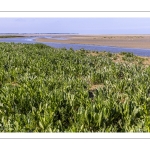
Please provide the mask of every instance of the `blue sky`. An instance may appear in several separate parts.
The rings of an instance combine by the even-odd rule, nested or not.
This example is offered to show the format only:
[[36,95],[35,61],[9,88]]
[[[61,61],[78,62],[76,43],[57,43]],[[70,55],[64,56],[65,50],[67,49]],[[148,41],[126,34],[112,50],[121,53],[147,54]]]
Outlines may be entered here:
[[0,18],[0,33],[70,33],[89,34],[150,34],[150,18]]

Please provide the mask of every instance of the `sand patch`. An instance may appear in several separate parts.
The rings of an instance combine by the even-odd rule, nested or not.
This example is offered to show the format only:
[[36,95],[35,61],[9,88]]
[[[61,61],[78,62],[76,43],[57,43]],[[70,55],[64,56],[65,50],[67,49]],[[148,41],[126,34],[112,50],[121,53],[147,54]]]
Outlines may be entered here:
[[55,37],[60,38],[66,38],[66,40],[53,39],[52,37],[51,39],[39,38],[36,40],[39,42],[52,42],[57,43],[74,44],[81,44],[105,46],[113,46],[118,47],[131,48],[135,48],[150,49],[150,35],[55,35]]

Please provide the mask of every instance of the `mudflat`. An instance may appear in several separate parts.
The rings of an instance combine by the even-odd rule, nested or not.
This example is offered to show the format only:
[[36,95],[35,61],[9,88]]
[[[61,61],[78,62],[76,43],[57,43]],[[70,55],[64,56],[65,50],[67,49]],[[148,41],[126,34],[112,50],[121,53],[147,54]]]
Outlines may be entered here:
[[59,43],[76,44],[87,44],[91,45],[108,46],[122,47],[127,48],[137,48],[146,49],[150,49],[150,35],[77,35],[65,35],[55,34],[50,36],[52,37],[50,38],[44,38],[39,36],[36,40],[36,41],[41,42],[52,42]]

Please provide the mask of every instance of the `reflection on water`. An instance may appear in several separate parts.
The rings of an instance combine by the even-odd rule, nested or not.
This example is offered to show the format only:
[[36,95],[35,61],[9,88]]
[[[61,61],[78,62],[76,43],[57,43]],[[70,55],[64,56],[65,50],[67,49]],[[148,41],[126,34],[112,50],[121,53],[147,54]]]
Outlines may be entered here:
[[67,38],[65,37],[61,37],[49,36],[45,36],[41,38],[49,39],[62,40],[67,40]]
[[23,37],[21,38],[0,38],[0,42],[6,42],[11,43],[9,42],[20,43],[36,43],[34,42],[35,38],[35,37],[30,38],[32,37],[27,38]]
[[[64,47],[68,49],[73,48],[74,50],[78,50],[83,48],[83,49],[87,50],[102,51],[107,51],[115,53],[122,52],[130,52],[136,54],[134,55],[145,56],[150,56],[150,51],[149,49],[145,49],[129,48],[123,48],[107,46],[98,46],[94,45],[78,44],[68,44],[56,43],[44,42],[40,42],[42,43],[52,47],[59,48],[60,48]],[[36,37],[24,37],[22,38],[0,38],[0,42],[7,42],[11,43],[9,42],[20,43],[39,43],[35,41]],[[64,40],[63,38],[62,40]]]
[[50,43],[46,42],[43,44],[47,44],[46,45],[58,48],[60,48],[64,47],[68,49],[73,48],[74,50],[78,50],[83,48],[83,49],[87,50],[96,51],[106,51],[114,53],[125,52],[130,52],[136,54],[134,55],[145,56],[150,56],[150,50],[144,49],[128,48],[113,47],[109,46],[100,46],[92,45],[76,44],[70,44],[54,43]]

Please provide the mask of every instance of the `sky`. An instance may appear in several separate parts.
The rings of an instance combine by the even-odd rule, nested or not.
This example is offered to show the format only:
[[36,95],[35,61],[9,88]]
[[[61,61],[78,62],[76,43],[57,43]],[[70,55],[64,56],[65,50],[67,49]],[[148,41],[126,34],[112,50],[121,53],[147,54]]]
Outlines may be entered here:
[[88,34],[150,34],[150,18],[0,18],[0,33],[69,33]]

